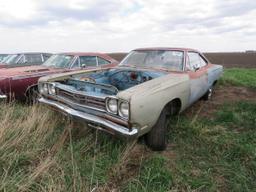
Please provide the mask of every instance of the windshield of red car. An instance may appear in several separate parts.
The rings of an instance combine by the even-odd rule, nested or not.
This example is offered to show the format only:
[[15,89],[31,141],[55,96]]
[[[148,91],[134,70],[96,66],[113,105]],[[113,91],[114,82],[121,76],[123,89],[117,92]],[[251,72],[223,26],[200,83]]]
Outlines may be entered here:
[[58,55],[54,55],[49,58],[49,59],[42,65],[47,67],[62,68],[69,68],[73,60],[74,56],[68,55],[56,54]]
[[20,54],[13,54],[9,55],[5,58],[4,59],[2,62],[8,64],[15,64],[18,60],[20,56]]
[[183,71],[184,59],[184,53],[183,51],[169,50],[140,50],[138,51],[133,51],[128,54],[123,60],[120,64],[120,66],[125,65],[131,65],[136,67],[163,68],[168,70],[177,71]]
[[9,55],[1,54],[0,54],[0,62],[4,61],[4,59]]

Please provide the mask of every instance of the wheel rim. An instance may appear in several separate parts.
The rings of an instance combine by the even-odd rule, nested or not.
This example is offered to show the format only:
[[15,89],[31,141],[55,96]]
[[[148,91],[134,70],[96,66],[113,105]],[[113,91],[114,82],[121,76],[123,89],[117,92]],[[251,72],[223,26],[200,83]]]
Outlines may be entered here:
[[208,98],[209,100],[212,96],[212,89],[211,87],[208,91]]

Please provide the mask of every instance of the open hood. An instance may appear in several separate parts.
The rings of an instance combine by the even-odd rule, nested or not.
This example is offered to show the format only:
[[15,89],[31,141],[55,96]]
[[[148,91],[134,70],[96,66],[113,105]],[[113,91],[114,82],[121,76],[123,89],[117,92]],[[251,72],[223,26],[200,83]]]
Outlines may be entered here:
[[143,70],[131,68],[113,68],[99,71],[95,71],[75,74],[66,79],[62,80],[58,82],[62,85],[64,89],[68,89],[69,91],[74,92],[78,91],[93,96],[93,95],[98,96],[117,95],[117,93],[146,82],[162,76],[164,76],[169,73],[161,71],[147,70]]

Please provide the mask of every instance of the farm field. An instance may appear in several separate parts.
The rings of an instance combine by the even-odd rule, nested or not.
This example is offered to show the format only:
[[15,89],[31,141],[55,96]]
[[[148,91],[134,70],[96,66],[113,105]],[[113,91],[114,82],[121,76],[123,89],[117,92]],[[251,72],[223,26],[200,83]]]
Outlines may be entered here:
[[222,78],[216,88],[212,100],[208,101],[199,101],[177,117],[170,119],[168,136],[169,144],[166,150],[162,152],[152,152],[144,144],[143,138],[136,142],[127,142],[119,140],[100,132],[83,128],[78,124],[72,124],[68,119],[41,106],[26,106],[18,103],[0,104],[0,191],[111,191],[144,192],[157,191],[161,192],[168,191],[252,191],[256,189],[256,76],[256,69],[232,68],[226,69]]

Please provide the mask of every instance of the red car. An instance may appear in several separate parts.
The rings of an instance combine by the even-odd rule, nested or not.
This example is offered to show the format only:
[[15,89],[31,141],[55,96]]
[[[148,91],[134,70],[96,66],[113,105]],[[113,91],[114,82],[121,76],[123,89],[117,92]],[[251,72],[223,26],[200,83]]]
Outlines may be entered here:
[[26,100],[32,102],[37,95],[37,85],[39,77],[45,76],[50,74],[61,73],[70,71],[75,70],[80,70],[86,68],[90,68],[103,67],[101,68],[117,66],[118,62],[109,56],[105,54],[97,53],[62,53],[60,54],[56,54],[52,56],[43,64],[39,66],[31,66],[11,68],[4,68],[0,69],[0,99],[6,99],[10,100],[14,99],[23,101]]
[[52,54],[48,53],[41,53],[33,52],[31,53],[26,53],[10,54],[3,59],[0,63],[0,68],[18,67],[23,66],[40,65],[47,61]]

